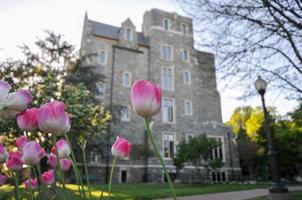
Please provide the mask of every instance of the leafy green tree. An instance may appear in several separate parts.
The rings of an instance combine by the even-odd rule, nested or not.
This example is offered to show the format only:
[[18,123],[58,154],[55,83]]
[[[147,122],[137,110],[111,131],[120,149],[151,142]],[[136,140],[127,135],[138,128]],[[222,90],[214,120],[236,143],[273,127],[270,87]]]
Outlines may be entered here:
[[197,172],[200,178],[201,179],[202,179],[202,175],[200,167],[204,167],[206,170],[207,180],[209,180],[209,170],[211,169],[216,170],[222,167],[224,163],[223,163],[221,159],[213,159],[212,154],[212,150],[221,144],[217,143],[214,139],[210,138],[207,137],[206,134],[202,134],[198,136],[191,138],[187,140],[183,138],[180,142],[177,147],[177,153],[173,161],[173,163],[176,167],[178,170],[184,167],[185,163],[188,162],[192,163],[194,165]]

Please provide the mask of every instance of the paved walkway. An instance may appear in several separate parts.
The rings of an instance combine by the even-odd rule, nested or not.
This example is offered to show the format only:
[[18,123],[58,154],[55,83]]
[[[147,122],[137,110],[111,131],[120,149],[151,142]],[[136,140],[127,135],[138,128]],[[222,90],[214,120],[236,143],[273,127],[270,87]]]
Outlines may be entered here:
[[[183,197],[179,197],[176,199],[181,200],[244,200],[258,197],[267,195],[267,189],[254,189],[250,190],[238,191],[233,192],[217,193],[202,195],[198,195]],[[302,190],[302,186],[293,186],[288,188],[290,189],[288,190],[293,191],[298,190]],[[169,199],[161,199],[164,200],[172,200],[172,198],[167,198]]]

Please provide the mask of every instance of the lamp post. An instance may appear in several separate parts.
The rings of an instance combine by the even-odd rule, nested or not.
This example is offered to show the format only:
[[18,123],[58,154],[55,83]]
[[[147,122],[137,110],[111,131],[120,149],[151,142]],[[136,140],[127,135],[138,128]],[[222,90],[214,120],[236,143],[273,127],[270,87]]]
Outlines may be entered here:
[[261,97],[262,104],[264,115],[264,126],[268,142],[268,156],[270,167],[271,174],[272,178],[272,185],[269,189],[268,197],[272,200],[286,200],[290,199],[289,192],[288,194],[288,189],[286,188],[281,184],[279,171],[277,157],[277,152],[276,152],[274,147],[272,134],[269,125],[269,116],[268,112],[266,108],[264,96],[266,90],[267,84],[259,75],[258,78],[255,82],[254,84],[256,89],[260,95]]

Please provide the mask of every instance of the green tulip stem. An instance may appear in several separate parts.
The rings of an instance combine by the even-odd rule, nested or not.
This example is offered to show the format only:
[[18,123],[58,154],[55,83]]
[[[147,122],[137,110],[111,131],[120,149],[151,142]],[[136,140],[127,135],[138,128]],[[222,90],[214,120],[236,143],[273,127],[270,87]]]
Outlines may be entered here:
[[16,200],[20,200],[20,196],[19,187],[18,180],[16,172],[13,172],[14,183],[15,189],[15,196]]
[[112,183],[112,179],[115,165],[117,158],[117,156],[115,156],[113,162],[112,166],[109,180],[108,195],[107,200],[111,199],[110,198],[111,187]]
[[59,179],[63,187],[64,193],[64,197],[65,199],[69,199],[65,184],[65,179],[64,179],[61,167],[60,160],[59,156],[57,143],[56,140],[56,136],[54,133],[52,137],[53,140],[53,144],[55,148],[55,152],[57,161],[57,171],[58,175],[57,173],[58,181]]
[[159,159],[162,166],[163,167],[166,178],[167,178],[171,193],[172,193],[174,200],[178,200],[177,199],[174,187],[168,172],[163,159],[159,152],[159,151],[156,144],[150,128],[149,123],[147,118],[145,118],[145,123],[147,130],[148,137],[150,140],[152,144],[156,154],[158,158]]
[[86,195],[82,180],[80,176],[79,170],[78,169],[76,165],[76,161],[74,153],[72,147],[71,149],[71,144],[68,137],[66,133],[64,133],[64,137],[67,142],[69,147],[71,151],[71,159],[72,157],[71,161],[72,159],[73,168],[75,172],[77,181],[80,186],[81,186],[82,192],[84,199],[86,199]]
[[90,186],[89,175],[87,167],[86,155],[85,150],[85,146],[82,146],[80,145],[82,152],[84,165],[86,178],[88,188],[89,194],[90,199],[92,199],[92,196]]

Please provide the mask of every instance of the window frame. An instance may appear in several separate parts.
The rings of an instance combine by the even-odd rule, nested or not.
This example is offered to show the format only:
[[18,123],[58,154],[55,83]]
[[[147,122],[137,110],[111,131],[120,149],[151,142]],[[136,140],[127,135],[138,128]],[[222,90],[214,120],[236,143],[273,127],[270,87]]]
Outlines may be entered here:
[[[165,161],[166,160],[172,160],[174,158],[176,154],[176,148],[177,144],[176,144],[177,142],[176,137],[176,133],[174,132],[167,131],[163,131],[162,134],[162,155]],[[164,136],[166,135],[164,134],[173,135],[173,151],[174,155],[173,155],[174,157],[170,157],[172,156],[170,154],[169,157],[165,157],[165,150],[164,152],[165,146],[165,142],[164,144],[165,139]],[[170,148],[169,150],[169,155],[170,153]],[[170,143],[170,140],[169,141]]]
[[[98,55],[98,63],[102,66],[108,65],[107,64],[107,51],[103,49],[100,49]],[[104,63],[101,63],[101,61],[100,57],[102,51],[104,54]]]
[[[161,107],[162,111],[162,122],[168,124],[175,124],[176,122],[176,112],[175,99],[173,98],[166,97],[162,97],[162,105],[161,103],[162,109]],[[173,114],[172,112],[173,116],[173,120],[172,122],[166,121],[164,119],[164,100],[172,100]]]
[[[218,139],[217,138],[221,139],[222,157],[223,155],[222,161],[225,162],[226,162],[226,153],[225,144],[225,140],[224,136],[212,135],[207,135],[208,138]],[[213,159],[214,157],[214,150],[213,148],[212,153]]]
[[[131,118],[131,107],[128,105],[124,105],[120,106],[124,108],[121,109],[120,116],[120,120],[123,122],[129,122]],[[122,112],[123,112],[122,109],[127,107],[128,109],[128,118],[123,118],[122,115],[123,117]]]
[[[191,74],[189,70],[184,70],[183,74],[183,78],[184,84],[191,85]],[[186,73],[188,73],[188,82],[186,82]]]
[[[181,23],[181,33],[184,35],[188,35],[188,25],[185,23]],[[185,28],[184,29],[184,27],[185,27]]]
[[[173,61],[174,59],[174,51],[173,53],[174,50],[172,45],[166,44],[162,44],[161,47],[161,59],[165,61]],[[171,51],[171,56],[170,57],[172,58],[168,59],[165,59],[164,56],[164,47],[170,47]]]
[[[89,163],[100,163],[101,162],[101,158],[100,158],[99,154],[98,154],[94,151],[90,151],[90,159]],[[96,155],[97,157],[97,161],[94,161],[93,159],[93,155]]]
[[[190,55],[189,50],[183,49],[181,51],[181,60],[185,62],[188,62],[189,64],[190,60]],[[183,53],[187,52],[187,60],[183,59],[186,57],[184,56],[185,54]]]
[[[132,76],[131,72],[125,71],[122,73],[122,86],[125,87],[130,88],[132,84]],[[124,77],[127,73],[129,76],[129,84],[127,85],[124,84]]]
[[[170,91],[174,91],[175,87],[174,89],[174,77],[175,79],[174,74],[174,67],[172,66],[162,66],[161,71],[161,87],[163,90]],[[164,70],[167,69],[171,69],[171,76],[172,74],[171,78],[172,82],[171,84],[172,84],[171,88],[165,88],[163,82],[164,84]]]
[[[166,18],[163,18],[162,24],[163,30],[167,31],[171,30],[171,20],[170,19],[165,17]],[[166,30],[166,26],[165,21],[167,21],[167,28]]]
[[[131,32],[133,32],[131,28],[125,28],[124,37],[125,40],[128,41],[133,41],[133,33]],[[130,34],[129,36],[129,40],[128,37],[127,38],[128,35],[128,31],[127,33],[128,29]]]
[[[193,105],[192,100],[190,100],[186,99],[185,101],[184,99],[184,114],[188,116],[192,116],[193,114]],[[189,114],[186,109],[186,104],[189,103],[191,112]]]
[[123,183],[122,180],[122,171],[126,171],[127,173],[127,179],[125,183],[129,183],[130,177],[129,179],[130,175],[130,170],[127,168],[120,167],[119,172],[119,183]]
[[96,84],[97,93],[98,92],[99,92],[98,88],[98,84],[102,84],[103,91],[103,95],[96,95],[96,98],[99,99],[104,99],[105,97],[105,83],[104,83],[100,81],[99,80]]

